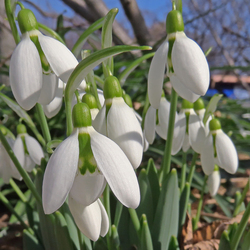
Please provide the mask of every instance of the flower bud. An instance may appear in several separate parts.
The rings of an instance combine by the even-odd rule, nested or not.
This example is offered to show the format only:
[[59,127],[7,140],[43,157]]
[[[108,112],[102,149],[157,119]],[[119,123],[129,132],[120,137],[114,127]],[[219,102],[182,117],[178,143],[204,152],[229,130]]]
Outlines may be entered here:
[[215,118],[211,120],[209,124],[209,127],[210,131],[213,131],[221,129],[221,125],[219,120]]
[[90,109],[98,109],[97,103],[95,98],[92,94],[86,93],[88,94],[83,95],[82,100],[82,102],[87,104]]
[[104,83],[104,87],[103,91],[105,99],[111,99],[117,97],[122,97],[122,90],[119,81],[116,77],[112,76],[108,76],[105,80]]
[[38,23],[34,14],[31,10],[27,9],[23,9],[19,11],[17,18],[19,26],[20,29],[22,34],[23,34],[30,31],[34,30],[38,30]]
[[167,34],[175,33],[176,32],[180,32],[184,31],[184,24],[181,12],[180,12],[177,10],[173,10],[168,13],[166,21],[166,28]]
[[72,116],[73,124],[75,128],[78,128],[91,126],[92,122],[90,110],[87,104],[83,103],[78,103],[73,107]]
[[17,129],[17,134],[22,134],[27,133],[27,131],[26,126],[22,124],[18,124]]

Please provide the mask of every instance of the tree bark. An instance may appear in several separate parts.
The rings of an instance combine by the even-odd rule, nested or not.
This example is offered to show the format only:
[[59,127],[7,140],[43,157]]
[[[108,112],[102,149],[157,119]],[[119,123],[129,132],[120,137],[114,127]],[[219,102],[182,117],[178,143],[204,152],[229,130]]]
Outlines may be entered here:
[[[107,14],[109,10],[106,6],[102,0],[86,0],[84,1],[80,0],[62,0],[62,1],[75,11],[75,12],[81,16],[89,22],[92,23],[99,19]],[[113,28],[113,33],[114,43],[119,45],[121,44],[125,44],[130,45],[134,43],[132,39],[128,36],[127,32],[121,27],[117,21],[114,21]]]
[[142,45],[146,45],[150,43],[151,39],[151,37],[147,27],[145,23],[145,21],[137,4],[136,0],[120,0],[121,3],[124,9],[126,15],[132,25],[134,33],[136,37],[139,44]]

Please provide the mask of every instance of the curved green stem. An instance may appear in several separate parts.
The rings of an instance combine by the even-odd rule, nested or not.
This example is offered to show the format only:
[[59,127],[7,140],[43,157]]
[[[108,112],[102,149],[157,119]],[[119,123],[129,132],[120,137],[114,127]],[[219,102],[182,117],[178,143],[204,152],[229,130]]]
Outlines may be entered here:
[[119,224],[119,223],[123,208],[123,205],[118,201],[117,201],[115,213],[114,224],[116,227],[117,229]]
[[181,177],[180,187],[180,191],[181,193],[185,185],[186,181],[186,169],[187,163],[186,161],[187,157],[187,153],[185,152],[183,152],[182,158],[182,162]]
[[204,178],[204,182],[202,188],[202,190],[198,205],[196,217],[195,217],[193,225],[193,230],[196,230],[197,228],[198,223],[200,219],[200,217],[203,201],[204,193],[208,177],[207,174]]
[[142,116],[142,120],[141,124],[142,130],[144,129],[145,117],[148,109],[150,105],[148,96],[148,92],[146,95],[145,102],[143,109]]
[[11,0],[5,0],[5,7],[6,13],[11,29],[15,42],[17,45],[20,41],[20,37],[16,26],[14,13],[13,12],[13,6],[11,6]]
[[237,204],[233,214],[234,217],[238,214],[242,203],[244,200],[249,189],[249,180],[243,191],[241,195],[241,197]]
[[233,235],[231,243],[231,250],[237,250],[238,248],[239,243],[243,233],[248,223],[248,220],[250,216],[250,202],[249,202],[247,207],[239,224],[235,234]]
[[103,203],[107,213],[109,220],[109,227],[108,234],[106,236],[107,241],[108,249],[111,249],[110,237],[111,235],[111,219],[110,202],[110,189],[108,185],[107,184],[103,194]]
[[166,143],[165,148],[164,155],[161,167],[161,171],[163,171],[163,179],[167,177],[165,176],[170,172],[171,158],[171,153],[172,143],[174,131],[175,122],[175,118],[177,106],[178,95],[176,91],[172,88],[171,97],[171,104],[169,118],[168,130]]
[[36,188],[34,184],[27,173],[22,167],[19,162],[10,146],[6,139],[1,130],[0,131],[0,140],[1,140],[4,147],[14,164],[21,175],[24,181],[28,188],[29,188],[39,204],[42,205],[42,201],[41,197],[38,193]]
[[45,139],[46,144],[50,141],[51,141],[50,129],[49,131],[47,120],[44,114],[44,112],[41,104],[37,103],[36,106],[36,110],[38,114],[39,119],[41,128],[42,130],[43,135]]
[[41,23],[38,23],[38,27],[42,29],[51,35],[51,36],[65,45],[65,42],[64,41],[59,34],[50,28],[45,25]]
[[20,189],[16,184],[12,178],[11,178],[9,182],[12,187],[22,201],[22,202],[26,203],[27,201],[27,199],[23,193]]
[[191,185],[193,177],[195,171],[197,156],[198,158],[198,153],[195,152],[193,156],[191,165],[188,177],[187,176],[187,181],[190,185],[191,188]]
[[128,207],[128,211],[129,211],[132,222],[137,233],[139,240],[140,238],[140,228],[141,230],[140,226],[140,222],[136,212],[135,209],[129,208]]
[[103,89],[104,85],[104,80],[99,77],[100,76],[94,75],[94,78],[98,86],[102,89]]

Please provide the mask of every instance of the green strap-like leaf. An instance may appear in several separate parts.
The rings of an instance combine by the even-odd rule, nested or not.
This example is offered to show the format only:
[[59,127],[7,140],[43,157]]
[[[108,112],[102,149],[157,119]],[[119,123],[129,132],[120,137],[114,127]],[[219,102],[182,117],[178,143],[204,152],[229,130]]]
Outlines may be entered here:
[[152,239],[149,227],[146,219],[144,219],[141,226],[141,249],[146,250],[153,250],[154,248],[153,249]]
[[162,188],[158,203],[153,226],[152,234],[154,249],[168,250],[168,247],[170,242],[171,236],[177,237],[178,230],[179,210],[179,196],[178,181],[176,169],[173,169],[167,176],[162,185]]
[[83,46],[86,41],[91,34],[95,31],[101,28],[103,23],[104,17],[95,22],[86,29],[78,39],[74,45],[72,49],[72,53],[77,57],[79,56]]
[[44,248],[39,242],[37,238],[28,231],[29,230],[24,229],[23,232],[23,249],[28,250],[35,250],[33,249],[40,250],[44,250]]
[[152,48],[148,46],[132,46],[122,45],[120,46],[116,46],[109,48],[103,49],[95,52],[80,62],[71,75],[66,86],[65,93],[66,110],[67,122],[67,135],[70,135],[72,131],[72,124],[71,103],[74,92],[80,84],[82,80],[86,77],[86,75],[98,65],[106,59],[110,57],[121,53],[126,52],[133,50],[149,50]]
[[249,230],[246,235],[245,235],[241,246],[241,250],[250,250],[250,230]]
[[169,245],[168,250],[179,250],[179,246],[177,238],[175,236],[171,236],[170,242]]
[[205,114],[203,120],[203,122],[205,125],[210,115],[214,113],[217,108],[218,103],[220,99],[221,99],[223,95],[221,94],[215,94],[211,99],[207,106]]
[[120,241],[117,229],[115,225],[112,225],[111,230],[111,249],[113,250],[117,250],[121,248],[119,248],[120,244]]

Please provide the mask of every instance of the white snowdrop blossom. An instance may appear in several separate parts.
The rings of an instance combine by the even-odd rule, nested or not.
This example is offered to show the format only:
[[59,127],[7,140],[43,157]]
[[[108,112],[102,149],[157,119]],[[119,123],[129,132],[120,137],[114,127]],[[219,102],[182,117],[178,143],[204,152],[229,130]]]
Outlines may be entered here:
[[213,173],[215,163],[229,173],[233,174],[237,171],[238,165],[238,157],[236,149],[232,141],[221,129],[221,125],[217,119],[212,119],[209,124],[210,130],[210,134],[206,137],[201,153],[201,164],[204,172],[207,176]]
[[119,82],[117,78],[113,76],[109,76],[104,83],[104,90],[105,104],[99,112],[95,119],[93,123],[94,128],[99,132],[104,135],[105,135],[115,142],[121,148],[128,158],[135,169],[140,165],[142,159],[143,149],[143,135],[142,130],[140,124],[135,115],[133,111],[125,102],[122,96],[122,91]]
[[130,162],[118,145],[107,137],[100,134],[91,126],[91,117],[89,109],[87,105],[83,103],[77,103],[73,109],[73,123],[75,128],[71,135],[58,146],[52,155],[49,161],[44,174],[42,197],[44,210],[46,214],[54,213],[64,202],[68,195],[77,202],[85,206],[92,204],[100,196],[104,189],[107,181],[112,191],[122,204],[128,207],[135,208],[139,205],[140,199],[140,193],[137,178]]
[[21,165],[27,172],[31,172],[33,168],[34,168],[36,164],[39,165],[41,164],[41,160],[44,156],[44,154],[42,148],[36,139],[32,137],[27,134],[26,127],[22,124],[17,125],[17,130],[18,134],[16,139],[13,145],[13,151],[15,154]]
[[205,131],[204,126],[198,115],[197,115],[192,107],[193,107],[192,103],[189,102],[183,99],[182,108],[178,116],[178,120],[175,125],[175,130],[177,129],[178,133],[175,132],[174,135],[172,146],[172,155],[174,155],[180,151],[181,147],[184,152],[186,152],[191,147],[195,152],[200,153],[202,149],[205,137]]
[[[12,177],[16,179],[21,180],[22,178],[20,174],[14,165],[12,161],[4,147],[1,141],[0,142],[0,176],[6,184],[9,183],[10,178],[12,178]],[[13,149],[14,141],[13,137],[8,134],[6,134],[7,129],[1,126],[0,128],[11,148]]]
[[22,9],[18,14],[18,20],[20,29],[22,33],[22,39],[13,52],[10,63],[10,83],[13,94],[19,105],[26,110],[31,109],[37,102],[41,102],[41,104],[49,104],[52,100],[56,90],[55,86],[56,82],[53,80],[54,76],[49,74],[51,71],[64,82],[67,82],[70,75],[79,62],[72,53],[65,45],[53,38],[43,35],[38,29],[37,22],[33,13],[27,9]]
[[[159,108],[157,110],[150,106],[147,112],[145,117],[144,128],[146,138],[149,143],[152,144],[155,138],[155,132],[162,138],[165,140],[167,139],[167,135],[169,119],[170,107],[170,103],[167,101],[165,97],[161,97]],[[175,123],[176,123],[178,119],[178,115],[176,111],[175,119]],[[178,132],[178,128],[176,128],[174,132],[177,136]]]
[[217,193],[220,186],[220,182],[221,178],[220,175],[219,168],[216,166],[214,170],[208,177],[208,178],[207,182],[209,191],[211,196],[215,196]]
[[[166,67],[167,69],[167,74],[174,89],[182,98],[194,103],[199,97],[205,95],[206,92],[209,86],[210,77],[208,64],[205,56],[198,44],[184,34],[184,26],[181,13],[177,10],[173,10],[168,14],[166,26],[167,26],[167,38],[155,53],[151,63],[148,75],[148,94],[151,105],[156,109],[159,107],[165,72]],[[177,22],[177,25],[172,24]]]
[[87,206],[85,206],[73,199],[74,198],[69,197],[68,204],[71,212],[76,224],[82,233],[86,236],[93,241],[97,241],[99,237],[100,236],[104,237],[107,234],[109,226],[109,219],[106,211],[101,201],[98,199],[94,202],[91,204]]

